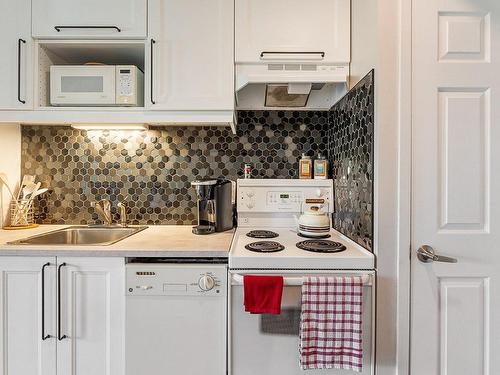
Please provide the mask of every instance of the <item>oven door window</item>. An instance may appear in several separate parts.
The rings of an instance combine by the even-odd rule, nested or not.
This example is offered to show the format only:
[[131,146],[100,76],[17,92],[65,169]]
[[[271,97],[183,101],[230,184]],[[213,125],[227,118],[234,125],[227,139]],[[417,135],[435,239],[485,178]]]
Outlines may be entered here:
[[[239,285],[232,285],[231,290],[231,375],[304,375],[304,371],[300,370],[299,363],[299,330],[301,306],[301,286],[288,286],[284,287],[282,302],[282,315],[266,315],[250,314],[244,311],[243,300],[243,287]],[[371,334],[372,288],[368,286],[363,289],[363,370],[361,374],[367,375],[372,373],[371,359],[372,355]],[[308,370],[306,374],[331,375],[352,375],[353,371],[331,369],[333,370]]]

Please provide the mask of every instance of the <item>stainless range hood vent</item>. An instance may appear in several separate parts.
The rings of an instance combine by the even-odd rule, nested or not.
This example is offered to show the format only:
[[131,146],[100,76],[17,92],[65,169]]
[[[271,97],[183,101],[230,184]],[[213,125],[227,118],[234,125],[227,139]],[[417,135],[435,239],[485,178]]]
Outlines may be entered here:
[[347,84],[349,72],[348,64],[326,65],[288,61],[283,62],[260,64],[236,64],[236,108],[242,110],[277,109],[312,110],[329,110],[347,91]]
[[305,84],[305,86],[302,90],[300,87],[298,89],[290,85],[272,84],[267,84],[266,87],[266,92],[265,107],[291,107],[289,108],[305,107],[307,103],[310,94],[311,88],[311,84]]
[[319,70],[317,65],[309,64],[268,64],[266,68],[270,71],[279,71],[283,70],[294,71],[315,71]]

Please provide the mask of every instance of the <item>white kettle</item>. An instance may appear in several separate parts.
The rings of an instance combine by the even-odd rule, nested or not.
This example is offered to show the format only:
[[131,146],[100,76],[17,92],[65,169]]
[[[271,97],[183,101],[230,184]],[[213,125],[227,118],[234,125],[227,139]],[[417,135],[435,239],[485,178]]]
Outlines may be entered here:
[[297,228],[297,232],[302,235],[306,237],[323,237],[329,234],[331,227],[330,216],[327,209],[325,213],[323,209],[324,205],[313,205],[304,210],[303,210],[299,218],[295,217]]

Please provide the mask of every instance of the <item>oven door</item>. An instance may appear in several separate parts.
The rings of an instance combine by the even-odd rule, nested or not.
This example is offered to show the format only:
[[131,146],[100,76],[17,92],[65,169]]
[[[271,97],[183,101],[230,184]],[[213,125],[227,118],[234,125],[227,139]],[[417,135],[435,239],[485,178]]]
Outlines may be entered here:
[[51,66],[50,71],[50,95],[51,105],[56,106],[98,106],[115,105],[116,100],[115,97],[116,88],[115,81],[115,66]]
[[[243,296],[242,274],[232,274],[231,278],[229,322],[229,367],[230,375],[304,375],[299,366],[299,330],[301,306],[301,277],[307,275],[295,273],[280,274],[285,277],[285,283],[282,300],[282,315],[250,314],[244,311]],[[363,289],[363,370],[360,374],[369,375],[374,373],[373,346],[374,288],[375,276],[373,272],[356,273],[350,272],[341,275],[364,275],[367,281]],[[308,370],[306,374],[339,375],[353,374],[352,370],[332,370]],[[244,271],[248,274],[262,274],[262,271],[251,272]],[[326,275],[323,273],[314,273],[314,275]],[[335,275],[342,273],[335,271]],[[275,273],[265,273],[270,275]]]

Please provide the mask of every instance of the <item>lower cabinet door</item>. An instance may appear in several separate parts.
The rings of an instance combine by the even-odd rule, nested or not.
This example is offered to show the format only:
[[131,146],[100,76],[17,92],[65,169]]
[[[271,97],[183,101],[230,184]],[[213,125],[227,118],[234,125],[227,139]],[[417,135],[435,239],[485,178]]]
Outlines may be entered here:
[[59,318],[57,352],[57,375],[122,375],[124,371],[124,325],[125,305],[124,276],[124,258],[58,257],[57,273],[58,287],[58,312]]
[[0,256],[0,375],[54,375],[56,371],[56,343],[55,332],[56,328],[55,311],[55,305],[56,290],[55,277],[56,259],[52,257],[6,257]]

